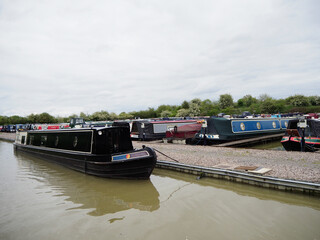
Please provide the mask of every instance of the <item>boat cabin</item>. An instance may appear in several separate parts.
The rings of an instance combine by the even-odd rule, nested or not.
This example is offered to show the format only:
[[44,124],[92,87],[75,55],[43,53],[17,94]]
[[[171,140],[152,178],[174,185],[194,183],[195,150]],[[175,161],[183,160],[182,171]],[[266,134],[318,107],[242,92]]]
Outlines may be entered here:
[[64,150],[82,152],[96,154],[111,154],[121,152],[129,151],[133,149],[132,143],[130,139],[130,133],[128,127],[117,126],[117,127],[78,129],[67,129],[43,131],[34,131],[18,132],[16,139],[16,143],[27,145],[47,148]]

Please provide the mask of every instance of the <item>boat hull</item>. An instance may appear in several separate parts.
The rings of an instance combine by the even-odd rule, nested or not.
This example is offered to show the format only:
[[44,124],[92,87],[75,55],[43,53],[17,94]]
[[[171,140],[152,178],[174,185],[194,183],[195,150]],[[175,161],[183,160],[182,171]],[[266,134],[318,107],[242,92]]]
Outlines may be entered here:
[[112,161],[111,155],[105,154],[106,155],[99,154],[83,153],[45,148],[41,147],[25,145],[14,143],[15,150],[24,152],[35,156],[44,160],[51,161],[77,171],[100,177],[124,179],[148,179],[150,176],[156,164],[157,156],[153,149],[147,147],[143,149],[126,152],[117,154],[117,155],[121,154],[126,155],[139,152],[147,152],[146,156],[139,158],[129,159],[125,159],[118,161]]
[[168,141],[177,140],[186,140],[191,141],[195,136],[201,129],[202,125],[201,123],[194,123],[196,124],[192,124],[184,125],[179,127],[175,127],[174,129],[167,130],[166,133],[166,137],[165,137]]
[[[301,137],[293,136],[284,136],[281,141],[281,143],[287,152],[288,151],[302,151]],[[305,152],[314,152],[320,149],[320,138],[307,138],[309,137],[305,138]]]
[[[284,148],[288,151],[305,151],[312,152],[320,150],[320,121],[317,119],[294,119],[289,121],[287,130],[281,141]],[[302,141],[304,138],[304,148],[302,142]]]

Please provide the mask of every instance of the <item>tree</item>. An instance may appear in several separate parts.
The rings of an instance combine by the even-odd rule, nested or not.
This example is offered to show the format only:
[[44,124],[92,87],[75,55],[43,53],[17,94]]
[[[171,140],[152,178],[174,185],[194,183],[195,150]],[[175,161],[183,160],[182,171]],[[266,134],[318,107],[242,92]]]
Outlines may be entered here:
[[310,104],[308,97],[306,97],[302,95],[293,95],[295,96],[291,96],[286,99],[288,103],[294,106],[299,107],[311,105]]
[[33,113],[27,116],[27,118],[29,123],[39,123],[39,115],[33,114]]
[[189,106],[188,111],[188,115],[191,117],[199,116],[200,114],[200,108],[202,101],[198,98],[196,98],[192,100],[188,103]]
[[191,102],[189,106],[189,116],[192,117],[199,116],[200,114],[200,105],[196,102]]
[[81,112],[79,116],[81,117],[79,118],[83,118],[86,122],[86,120],[89,120],[89,115],[85,114],[86,113]]
[[112,112],[108,115],[110,116],[106,119],[109,120],[113,120],[111,121],[118,119],[118,115],[116,113]]
[[161,105],[157,108],[156,112],[158,117],[161,117],[161,113],[165,111],[167,111],[171,112],[174,107],[175,106],[165,105]]
[[195,104],[199,106],[200,106],[202,102],[201,99],[197,98],[195,98],[191,100],[189,104],[189,108],[190,106],[190,104]]
[[237,106],[239,107],[243,107],[245,105],[243,99],[242,98],[237,101]]
[[17,115],[12,115],[14,116],[10,116],[7,120],[8,120],[8,123],[13,124],[23,124],[27,122],[27,119],[23,117],[21,117]]
[[170,116],[172,113],[171,111],[165,110],[163,111],[162,111],[160,115],[162,118],[166,118]]
[[320,96],[312,96],[308,97],[309,101],[312,106],[320,106]]
[[239,107],[245,106],[243,107],[249,107],[253,104],[258,102],[258,100],[250,95],[245,95],[244,97],[238,100],[238,102],[237,102]]
[[140,118],[155,118],[157,117],[157,113],[154,108],[150,108],[147,110],[135,112],[131,112],[132,115],[137,118],[139,117]]
[[212,101],[208,99],[207,99],[203,101],[202,100],[200,107],[200,115],[203,116],[207,116],[211,115],[212,112],[214,107]]
[[276,101],[271,98],[264,100],[261,104],[261,110],[263,113],[267,113],[271,114],[272,113],[276,113],[277,111],[277,107],[275,102]]
[[189,109],[189,104],[186,100],[184,101],[183,101],[182,105],[181,103],[181,108],[188,109]]
[[123,112],[121,112],[118,117],[118,118],[123,120],[126,119],[131,119],[135,117],[131,114]]
[[110,119],[110,116],[108,112],[107,111],[103,111],[103,110],[99,112],[94,112],[91,116],[90,114],[90,119],[88,120],[95,121],[104,121]]
[[261,94],[259,97],[259,101],[262,102],[266,101],[268,99],[272,99],[272,97],[267,94]]
[[39,123],[55,123],[58,121],[54,118],[56,117],[54,117],[49,114],[45,112],[40,114],[38,119]]
[[4,125],[10,123],[8,121],[8,117],[6,116],[0,116],[0,125]]
[[177,112],[176,118],[177,117],[185,117],[189,116],[189,110],[187,109],[181,108],[183,109],[179,109]]
[[229,94],[222,94],[224,95],[220,95],[219,101],[219,105],[221,109],[226,109],[224,108],[232,107],[233,105],[233,99],[231,95]]
[[70,118],[66,117],[62,117],[58,116],[56,118],[58,123],[66,123],[70,122]]
[[74,118],[78,118],[80,117],[76,114],[73,114],[68,117],[69,119]]

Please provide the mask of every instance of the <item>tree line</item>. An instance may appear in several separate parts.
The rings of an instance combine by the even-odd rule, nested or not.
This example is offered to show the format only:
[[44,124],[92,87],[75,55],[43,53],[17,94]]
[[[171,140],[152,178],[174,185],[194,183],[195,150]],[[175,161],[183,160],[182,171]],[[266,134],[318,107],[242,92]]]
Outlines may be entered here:
[[246,95],[235,102],[230,94],[222,94],[217,101],[207,99],[203,100],[196,98],[189,101],[184,100],[180,105],[161,105],[156,108],[148,108],[147,110],[135,111],[127,113],[123,111],[119,114],[103,110],[90,114],[86,114],[82,112],[78,115],[74,114],[67,117],[55,117],[45,112],[40,114],[31,114],[26,117],[16,116],[0,116],[0,125],[12,124],[37,123],[56,123],[69,122],[72,117],[80,117],[87,121],[95,121],[116,120],[140,118],[156,118],[179,117],[214,116],[222,112],[229,115],[240,115],[243,111],[248,111],[254,114],[290,113],[296,112],[303,113],[320,112],[320,96],[312,96],[296,95],[283,99],[275,99],[266,94],[260,95],[257,99],[251,95]]

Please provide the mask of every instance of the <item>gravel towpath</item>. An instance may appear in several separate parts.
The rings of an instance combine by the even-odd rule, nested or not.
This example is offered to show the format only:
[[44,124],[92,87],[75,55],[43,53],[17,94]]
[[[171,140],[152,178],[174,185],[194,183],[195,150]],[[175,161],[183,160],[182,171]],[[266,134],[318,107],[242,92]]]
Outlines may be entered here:
[[[232,148],[208,146],[196,146],[179,144],[175,144],[156,142],[145,142],[133,141],[134,148],[140,148],[144,145],[151,147],[182,163],[207,167],[215,167],[234,170],[234,168],[241,166],[254,166],[272,169],[263,175],[286,179],[297,180],[320,183],[320,152],[311,153],[305,152],[293,152],[270,150],[262,150],[238,148]],[[174,161],[169,158],[157,152],[158,160],[169,161]]]

